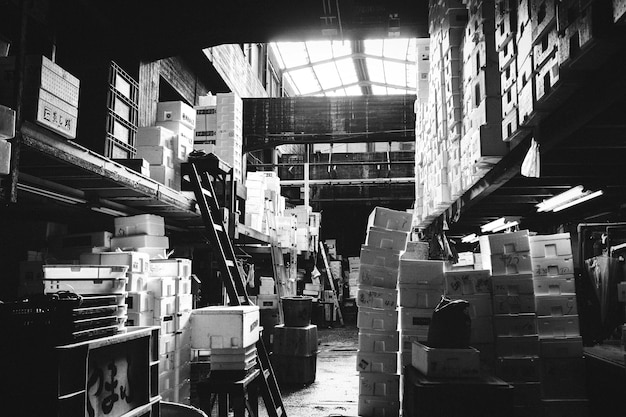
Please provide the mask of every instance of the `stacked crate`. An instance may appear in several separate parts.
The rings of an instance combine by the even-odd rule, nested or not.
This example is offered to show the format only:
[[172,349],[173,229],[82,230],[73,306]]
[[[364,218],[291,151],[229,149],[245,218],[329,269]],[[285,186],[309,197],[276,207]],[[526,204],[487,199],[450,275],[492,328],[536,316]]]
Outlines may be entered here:
[[160,216],[148,214],[134,216],[118,217],[114,219],[114,236],[111,240],[110,247],[111,251],[120,250],[127,250],[136,251],[148,254],[150,259],[157,258],[166,258],[166,252],[169,247],[169,239],[165,234],[165,227],[164,218]]
[[495,344],[496,354],[496,375],[514,386],[514,405],[518,415],[536,415],[539,411],[541,394],[540,373],[539,342],[535,309],[530,250],[529,232],[525,230],[517,232],[489,235],[486,241],[481,242],[481,251],[484,259],[488,259],[491,265],[492,275]]
[[[44,56],[27,56],[25,62],[23,86],[23,112],[28,119],[68,139],[76,139],[80,80]],[[0,103],[10,108],[15,108],[16,66],[16,57],[0,57]]]
[[405,250],[412,221],[412,214],[379,207],[375,207],[369,217],[365,244],[361,249],[357,303],[358,310],[357,323],[359,330],[359,345],[356,368],[359,373],[359,415],[365,416],[384,415],[398,415],[400,407],[400,398],[399,394],[400,374],[398,353],[400,345],[398,326],[398,281],[401,252]]
[[204,96],[200,98],[200,106],[195,106],[196,116],[196,124],[194,140],[194,150],[203,152],[207,154],[215,153],[217,132],[217,96]]
[[358,285],[360,265],[360,257],[348,257],[348,264],[349,268],[348,275],[348,290],[349,292],[348,296],[343,298],[356,298],[358,289]]
[[139,325],[148,325],[151,318],[152,324],[161,328],[159,347],[160,362],[159,373],[159,388],[162,397],[168,401],[183,403],[189,403],[190,393],[190,361],[191,357],[190,334],[190,318],[193,305],[191,290],[191,263],[189,259],[175,258],[171,259],[151,259],[150,264],[150,271],[147,284],[148,295],[153,297],[153,312],[139,313],[140,321]]
[[490,270],[446,270],[444,274],[445,276],[445,296],[453,300],[460,299],[469,301],[469,313],[471,320],[471,324],[470,345],[480,351],[481,361],[488,365],[493,365],[495,356],[493,328],[492,287]]
[[495,15],[496,23],[495,44],[498,55],[498,63],[501,76],[500,87],[502,111],[502,139],[508,141],[519,128],[517,78],[517,36],[518,0],[505,0],[497,2]]
[[560,70],[560,66],[558,50],[559,48],[559,39],[556,22],[556,8],[557,0],[534,0],[531,5],[531,11],[532,15],[531,19],[532,27],[533,50],[535,88],[535,98],[538,104],[544,102],[547,97],[555,87],[559,80]]
[[409,259],[402,257],[400,261],[399,278],[400,331],[401,349],[401,363],[403,367],[412,363],[412,342],[426,342],[433,311],[444,293],[444,262],[435,260],[423,260]]
[[533,266],[533,280],[539,339],[542,376],[542,405],[545,411],[563,409],[574,406],[579,415],[585,415],[588,407],[586,398],[585,373],[582,339],[580,335],[575,291],[573,259],[569,232],[563,234],[530,236],[530,253]]
[[273,343],[275,325],[280,324],[279,303],[279,295],[275,293],[275,280],[271,277],[260,277],[260,285],[258,290],[258,294],[255,299],[256,303],[260,310],[260,323],[264,330],[261,334],[267,347],[271,347]]
[[518,118],[519,126],[524,126],[529,124],[529,119],[535,108],[536,99],[535,92],[534,62],[533,51],[532,10],[531,6],[533,0],[520,0],[517,11],[517,30],[515,35],[516,47],[516,54],[514,58],[517,70],[516,86],[518,98]]
[[501,124],[502,116],[500,82],[500,74],[498,64],[498,56],[495,44],[495,4],[493,0],[469,0],[468,4],[469,16],[463,43],[463,134],[461,142],[462,179],[469,182],[462,188],[469,188],[489,170],[504,155],[506,148],[501,139]]

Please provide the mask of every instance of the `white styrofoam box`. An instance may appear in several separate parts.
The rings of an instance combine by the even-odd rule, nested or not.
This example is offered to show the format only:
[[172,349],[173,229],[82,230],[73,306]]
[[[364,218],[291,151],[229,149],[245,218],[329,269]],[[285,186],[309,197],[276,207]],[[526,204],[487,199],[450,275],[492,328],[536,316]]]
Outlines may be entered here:
[[189,349],[191,345],[191,336],[193,332],[193,324],[183,329],[178,329],[175,334],[175,342],[177,348],[185,348]]
[[116,252],[85,253],[80,255],[80,264],[103,265],[127,265],[129,273],[137,273],[142,274],[147,273],[148,269],[149,258],[146,254],[134,251],[122,252],[121,250]]
[[78,294],[125,294],[126,290],[126,285],[127,277],[120,278],[74,279],[54,278],[48,279],[44,278],[43,282],[44,286],[44,293],[48,294],[63,291],[69,291]]
[[535,277],[547,276],[550,277],[556,277],[566,275],[572,275],[574,272],[573,255],[567,255],[565,256],[560,256],[540,258],[532,258],[532,272]]
[[397,374],[366,372],[359,373],[359,395],[371,396],[384,398],[387,400],[395,399],[399,400],[400,386],[400,375]]
[[449,298],[453,300],[460,299],[469,302],[468,312],[470,317],[472,320],[483,317],[491,317],[493,314],[492,303],[492,299],[491,294],[486,293],[484,294],[479,294],[463,295],[453,296]]
[[493,312],[496,314],[508,314],[531,313],[535,313],[535,296],[532,294],[520,294],[516,295],[493,295]]
[[175,161],[174,158],[174,154],[172,150],[164,147],[158,146],[136,146],[137,153],[137,157],[144,159],[152,165],[162,165],[173,169]]
[[525,252],[530,251],[530,243],[528,230],[522,230],[522,231],[507,233],[499,233],[488,235],[489,249],[491,255],[506,253]]
[[551,93],[556,87],[560,78],[560,65],[557,58],[547,60],[543,67],[539,68],[535,74],[535,98],[538,102]]
[[178,277],[180,278],[175,278],[176,286],[175,294],[180,295],[191,294],[192,292],[192,281],[190,277]]
[[565,256],[572,255],[571,241],[569,233],[560,233],[562,234],[548,235],[538,235],[530,237],[530,250],[532,258],[544,257]]
[[482,294],[487,294],[491,292],[491,272],[488,270],[468,270],[464,271],[447,271],[444,273],[445,279],[445,291],[446,295],[459,295]]
[[398,310],[383,310],[363,307],[359,309],[357,317],[357,328],[362,329],[395,331],[398,327]]
[[154,259],[150,260],[150,276],[155,277],[189,277],[191,274],[191,260],[183,258],[171,258],[169,259]]
[[188,127],[192,129],[195,128],[196,117],[196,113],[193,107],[181,101],[170,101],[168,102],[161,102],[157,103],[157,122],[179,122],[183,123]]
[[162,334],[158,336],[159,342],[159,354],[164,354],[170,352],[174,352],[176,348],[175,334]]
[[126,303],[128,307],[129,315],[132,311],[132,313],[150,312],[154,309],[154,296],[150,293],[146,291],[140,292],[128,292],[126,296]]
[[156,297],[168,297],[176,295],[176,282],[174,278],[170,277],[152,277],[150,276],[147,283],[147,289]]
[[[363,245],[361,248],[361,257],[360,255],[361,268],[365,265],[375,265],[397,270],[400,266],[400,251],[392,251],[390,250],[377,248],[370,246]],[[443,262],[442,264],[442,273],[443,271]]]
[[470,344],[472,345],[493,343],[494,339],[493,317],[478,317],[473,319],[472,319],[470,335]]
[[500,357],[517,356],[538,356],[540,353],[540,347],[538,335],[515,336],[511,336],[505,335],[496,337],[496,355]]
[[495,374],[500,378],[510,383],[539,382],[541,381],[541,361],[539,357],[535,356],[525,356],[521,357],[498,357],[496,360],[496,369]]
[[399,284],[399,306],[413,308],[423,308],[421,309],[435,308],[441,300],[442,295],[444,294],[443,287],[440,285],[418,284]]
[[260,318],[259,307],[255,306],[212,306],[192,310],[191,323],[191,347],[195,349],[228,348],[242,348],[250,346],[258,340],[260,328],[259,324]]
[[518,59],[523,60],[532,55],[533,45],[533,40],[531,26],[530,22],[524,22],[518,20],[518,30],[515,38],[517,45],[517,51]]
[[[10,173],[11,161],[11,143],[4,139],[0,139],[0,175],[7,175]],[[0,120],[0,128],[1,126],[2,119]],[[1,131],[0,133],[0,137],[2,137]]]
[[167,316],[153,317],[153,323],[152,325],[160,327],[160,334],[174,334],[176,331],[176,324],[174,319],[175,315],[169,315]]
[[175,352],[167,352],[159,355],[159,367],[158,367],[160,375],[167,371],[172,371],[175,367]]
[[522,313],[520,314],[494,315],[493,323],[494,325],[494,331],[496,336],[514,336],[537,335],[537,318],[535,313]]
[[428,327],[425,327],[418,330],[402,330],[400,336],[400,350],[402,353],[412,355],[412,346],[413,342],[426,343],[428,338]]
[[365,396],[359,395],[358,400],[358,415],[364,417],[396,416],[399,415],[400,409],[400,401],[389,400],[374,396]]
[[135,235],[115,237],[111,239],[111,249],[121,249],[123,250],[128,249],[132,250],[136,248],[139,252],[139,248],[161,248],[165,249],[169,248],[169,238],[166,236],[156,236],[144,234],[142,235]]
[[496,295],[501,295],[514,296],[522,294],[534,295],[534,284],[532,274],[520,274],[518,275],[496,275],[492,276],[493,293]]
[[474,378],[479,376],[480,368],[480,353],[476,348],[458,349],[433,348],[418,342],[413,342],[412,347],[412,365],[423,374],[431,377],[454,378]]
[[508,87],[502,94],[501,99],[502,109],[502,113],[503,117],[510,114],[513,110],[517,109],[518,105],[517,87],[514,83]]
[[502,127],[502,137],[504,141],[509,141],[514,133],[518,130],[519,126],[519,121],[518,108],[516,107],[508,113],[503,116]]
[[411,284],[426,283],[431,285],[442,284],[444,283],[444,261],[428,260],[422,260],[404,259],[404,258],[400,260],[398,282],[404,284]]
[[412,223],[412,213],[405,212],[381,207],[375,207],[368,218],[367,228],[374,227],[404,232],[410,232]]
[[537,41],[533,47],[533,57],[535,69],[541,68],[549,59],[554,58],[558,62],[557,50],[559,42],[557,29],[555,27],[546,33]]
[[176,295],[176,311],[179,312],[184,312],[191,311],[193,308],[193,295],[191,294],[178,294],[180,295]]
[[150,126],[146,127],[139,127],[137,131],[135,142],[136,146],[158,146],[173,150],[174,148],[174,140],[175,134],[170,130],[161,126]]
[[533,277],[533,282],[534,292],[536,296],[549,295],[566,295],[575,294],[575,280],[573,275],[563,275],[565,276],[551,277]]
[[146,291],[148,290],[148,276],[144,274],[136,273],[127,273],[127,277],[126,290],[135,292]]
[[189,328],[191,324],[191,317],[192,311],[190,310],[188,311],[179,311],[174,315],[174,319],[176,331],[177,331]]
[[392,289],[397,287],[398,279],[398,270],[381,266],[365,264],[362,264],[358,272],[358,283],[361,285]]
[[181,174],[180,167],[177,163],[173,168],[161,165],[150,165],[150,178],[157,182],[166,186],[176,191],[180,191],[181,181]]
[[173,315],[176,311],[176,296],[170,296],[168,297],[154,297],[154,303],[153,316],[156,318],[160,318],[160,317]]
[[393,289],[381,288],[366,286],[359,286],[356,300],[357,306],[362,307],[390,310],[395,310],[398,304],[397,302],[398,298],[398,289]]
[[357,351],[356,370],[360,372],[395,373],[398,371],[398,352],[365,352]]
[[582,337],[578,336],[572,336],[574,337],[554,338],[544,338],[539,340],[540,346],[540,352],[542,357],[583,357],[583,344]]
[[198,131],[217,130],[217,106],[195,106],[196,115],[195,130]]
[[539,316],[561,316],[578,315],[576,295],[572,294],[573,295],[545,295],[537,296],[535,301],[536,305],[536,314]]
[[408,238],[408,232],[396,231],[374,227],[370,227],[367,231],[365,245],[376,248],[398,251],[405,251]]
[[491,255],[491,270],[493,275],[506,275],[527,274],[532,272],[534,267],[532,259],[530,256],[530,252],[514,252]]
[[151,258],[149,259],[163,259],[167,258],[167,249],[165,248],[143,247],[138,247],[133,249],[140,252],[145,253]]
[[62,279],[66,280],[81,279],[116,279],[125,278],[128,267],[124,265],[84,265],[62,264],[44,264],[42,266],[44,279]]
[[154,326],[154,318],[152,312],[148,311],[138,312],[133,312],[129,311],[127,314],[127,319],[126,326],[141,326],[143,327],[148,326]]
[[257,297],[257,304],[260,309],[266,309],[275,310],[279,308],[279,294],[268,294],[270,295],[259,294]]
[[399,320],[399,328],[402,330],[420,330],[430,325],[432,319],[433,309],[408,308],[404,307],[400,307],[398,312]]
[[151,214],[144,214],[140,215],[114,218],[115,237],[119,237],[136,235],[140,235],[165,236],[165,227],[164,218],[160,216]]
[[365,329],[360,329],[358,335],[358,347],[359,351],[368,352],[398,352],[400,347],[399,332],[394,330],[388,331],[381,331]]
[[273,284],[272,286],[268,285],[263,285],[263,284],[258,287],[259,293],[259,295],[271,295],[275,293]]
[[541,339],[546,338],[556,338],[580,336],[579,323],[578,315],[570,315],[566,316],[538,316],[537,319],[538,334]]
[[183,146],[189,146],[189,144],[193,145],[195,136],[194,129],[181,122],[175,121],[157,121],[155,125],[166,128],[174,133],[173,143],[173,149],[177,154],[180,150],[176,147]]

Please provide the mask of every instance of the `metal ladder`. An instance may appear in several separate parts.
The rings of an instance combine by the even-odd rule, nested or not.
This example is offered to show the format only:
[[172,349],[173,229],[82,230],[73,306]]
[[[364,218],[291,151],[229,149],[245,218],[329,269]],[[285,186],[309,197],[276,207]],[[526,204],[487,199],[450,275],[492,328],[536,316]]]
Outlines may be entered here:
[[[231,305],[252,305],[245,286],[245,280],[238,267],[232,242],[225,227],[210,176],[207,172],[200,172],[194,162],[182,163],[182,172],[184,179],[190,182],[198,205],[200,209],[206,233],[215,255],[218,259],[221,276]],[[256,344],[258,363],[263,381],[261,388],[262,397],[270,417],[283,417],[287,416],[278,385],[263,339],[260,337]]]
[[[333,299],[334,308],[338,316],[341,325],[344,326],[344,321],[338,299],[339,297],[339,292],[336,288],[334,283],[334,279],[328,260],[324,243],[320,241],[319,244],[319,250],[323,261],[324,267],[326,271],[330,286],[334,294]],[[339,276],[338,279],[342,279]]]

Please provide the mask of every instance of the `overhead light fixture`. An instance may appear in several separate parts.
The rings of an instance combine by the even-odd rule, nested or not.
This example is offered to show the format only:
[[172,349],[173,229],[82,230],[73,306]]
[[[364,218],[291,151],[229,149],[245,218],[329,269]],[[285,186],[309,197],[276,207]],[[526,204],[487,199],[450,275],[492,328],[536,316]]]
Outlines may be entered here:
[[514,227],[519,225],[519,222],[517,221],[510,221],[512,222],[507,222],[504,224],[493,229],[492,232],[494,233],[505,230],[510,229]]
[[127,213],[105,207],[95,207],[93,206],[89,208],[93,211],[117,217],[120,217],[127,216]]
[[581,197],[584,193],[582,184],[546,200],[536,205],[538,212],[550,211],[559,206]]
[[481,226],[481,231],[482,233],[491,232],[496,228],[500,227],[506,223],[506,221],[505,217],[502,217],[498,219]]
[[592,199],[600,196],[604,194],[602,190],[600,190],[593,192],[589,192],[583,196],[577,199],[564,204],[553,209],[553,212],[561,211],[562,210],[573,206]]
[[557,212],[597,197],[603,195],[603,191],[601,190],[594,192],[590,190],[585,191],[582,185],[579,185],[563,193],[557,195],[536,205],[538,212],[545,212],[550,211]]
[[479,236],[474,233],[472,233],[461,238],[461,242],[464,243],[475,243],[479,241]]
[[66,195],[58,193],[53,191],[40,188],[21,183],[17,183],[17,189],[44,197],[53,199],[64,203],[73,204],[85,203],[88,202],[84,199]]

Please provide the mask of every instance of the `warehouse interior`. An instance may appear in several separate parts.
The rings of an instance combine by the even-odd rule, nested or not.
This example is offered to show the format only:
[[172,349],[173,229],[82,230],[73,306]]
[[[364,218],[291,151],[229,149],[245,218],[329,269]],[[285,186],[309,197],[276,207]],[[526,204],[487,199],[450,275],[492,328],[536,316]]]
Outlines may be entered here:
[[[0,0],[0,297],[0,312],[17,341],[2,349],[4,358],[20,358],[0,366],[2,374],[21,374],[0,386],[3,403],[26,400],[35,389],[43,401],[22,408],[22,415],[167,416],[172,403],[181,405],[172,415],[256,415],[259,401],[262,415],[439,416],[600,416],[616,412],[625,389],[626,289],[626,178],[623,161],[626,156],[626,0],[356,0],[199,2],[50,0]],[[436,309],[450,313],[453,306],[465,309],[436,333]],[[329,393],[342,389],[338,368],[350,373],[345,407]],[[121,389],[107,398],[104,377],[119,370]],[[223,331],[251,327],[225,345]],[[95,314],[66,322],[61,310],[69,307],[73,314]],[[325,394],[334,407],[314,409]],[[118,284],[112,294],[93,286]],[[450,391],[464,393],[444,407]],[[455,301],[444,311],[441,299]]]

